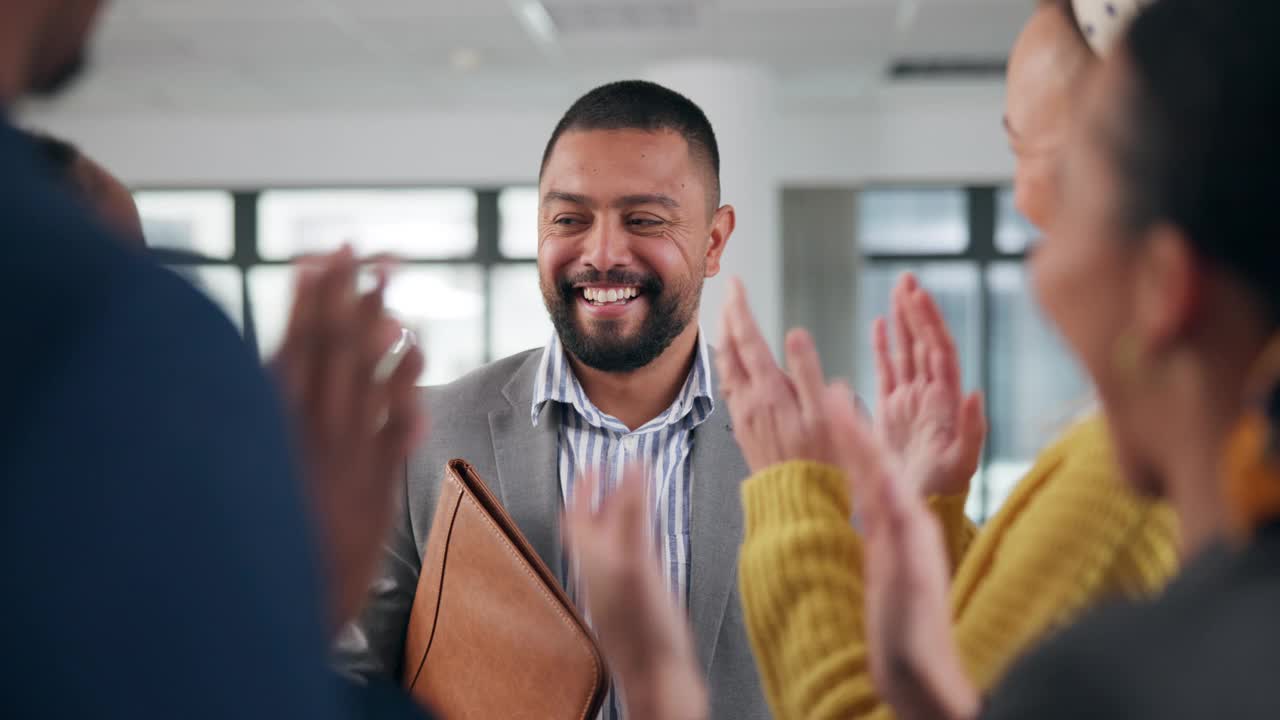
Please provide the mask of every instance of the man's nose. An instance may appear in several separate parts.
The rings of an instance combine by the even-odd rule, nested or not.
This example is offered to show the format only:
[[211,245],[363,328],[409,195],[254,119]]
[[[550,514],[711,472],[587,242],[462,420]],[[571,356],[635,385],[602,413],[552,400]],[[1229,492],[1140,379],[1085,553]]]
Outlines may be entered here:
[[586,235],[582,255],[582,262],[586,265],[602,271],[617,267],[629,265],[632,261],[630,239],[623,228],[612,222],[599,222]]

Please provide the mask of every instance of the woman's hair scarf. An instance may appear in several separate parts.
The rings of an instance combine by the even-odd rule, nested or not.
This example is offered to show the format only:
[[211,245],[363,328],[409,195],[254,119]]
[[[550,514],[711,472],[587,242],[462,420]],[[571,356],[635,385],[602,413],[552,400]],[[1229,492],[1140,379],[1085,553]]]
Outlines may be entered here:
[[1094,51],[1099,55],[1104,55],[1123,34],[1128,25],[1144,6],[1153,0],[1073,0],[1073,8],[1081,31]]

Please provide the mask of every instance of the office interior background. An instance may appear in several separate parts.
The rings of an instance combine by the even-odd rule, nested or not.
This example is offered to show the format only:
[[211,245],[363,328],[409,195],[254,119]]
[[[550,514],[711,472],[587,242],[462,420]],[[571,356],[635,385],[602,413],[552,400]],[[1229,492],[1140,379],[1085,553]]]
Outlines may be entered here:
[[24,108],[20,122],[69,139],[134,188],[150,245],[185,252],[172,266],[212,297],[265,359],[281,341],[291,290],[290,258],[351,243],[361,253],[394,253],[404,261],[389,291],[389,305],[425,339],[430,358],[423,384],[447,382],[490,360],[543,344],[552,332],[536,285],[536,184],[540,155],[557,118],[582,92],[610,80],[645,77],[685,93],[706,110],[721,140],[723,197],[738,210],[738,226],[726,254],[724,274],[705,287],[704,333],[714,343],[726,275],[741,275],[775,348],[790,325],[813,330],[829,374],[850,377],[864,398],[874,405],[874,366],[869,339],[871,320],[887,308],[890,286],[908,268],[936,293],[958,342],[966,384],[986,391],[991,430],[968,510],[979,521],[994,513],[1038,449],[1088,404],[1088,387],[1031,299],[1024,261],[1037,236],[1014,209],[1010,188],[1014,164],[1001,127],[1004,61],[1032,0],[113,0],[95,46],[92,69],[69,96]]

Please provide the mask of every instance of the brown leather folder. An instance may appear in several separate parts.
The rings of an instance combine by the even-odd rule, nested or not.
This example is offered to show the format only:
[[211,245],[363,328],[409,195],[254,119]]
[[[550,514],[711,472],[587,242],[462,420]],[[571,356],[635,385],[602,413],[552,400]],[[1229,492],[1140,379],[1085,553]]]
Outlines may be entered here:
[[405,642],[404,685],[417,700],[449,720],[469,718],[527,718],[541,720],[593,720],[608,691],[608,673],[593,635],[557,581],[471,465],[461,459],[448,462],[435,515],[427,542]]

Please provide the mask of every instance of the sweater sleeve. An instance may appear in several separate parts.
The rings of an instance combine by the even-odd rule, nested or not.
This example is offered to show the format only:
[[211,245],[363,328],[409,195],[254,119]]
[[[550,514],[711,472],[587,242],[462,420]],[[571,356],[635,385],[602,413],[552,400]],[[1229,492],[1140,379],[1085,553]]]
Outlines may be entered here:
[[834,467],[804,462],[792,462],[768,468],[745,482],[743,489],[747,533],[740,557],[740,588],[748,630],[771,709],[776,720],[869,717],[879,704],[871,679],[863,631],[862,545],[850,521],[850,502],[843,473]]
[[961,565],[964,557],[977,534],[977,526],[965,515],[965,506],[967,499],[967,493],[950,496],[935,496],[929,500],[929,505],[940,524],[953,575]]
[[[1114,577],[1130,555],[1153,586],[1172,574],[1172,545],[1156,510],[1121,487],[1101,429],[1086,427],[1073,432],[1045,453],[1000,512],[965,552],[964,524],[947,523],[947,514],[963,515],[934,501],[953,559],[963,555],[952,592],[955,637],[966,669],[982,689],[989,689],[1027,645],[1115,587]],[[747,533],[740,557],[741,592],[748,628],[771,706],[777,720],[816,720],[822,718],[891,718],[891,710],[880,703],[871,680],[863,623],[862,560],[861,541],[849,521],[850,502],[841,471],[810,463],[787,463],[757,474],[743,486]],[[1137,540],[1147,547],[1140,553],[1129,552]]]
[[1095,419],[1079,425],[1047,451],[975,542],[956,577],[952,597],[957,643],[968,672],[981,688],[991,688],[1019,654],[1044,634],[1066,622],[1088,606],[1116,592],[1118,567],[1148,579],[1134,584],[1149,591],[1162,584],[1175,571],[1174,539],[1159,507],[1134,495],[1121,481],[1102,421]]

